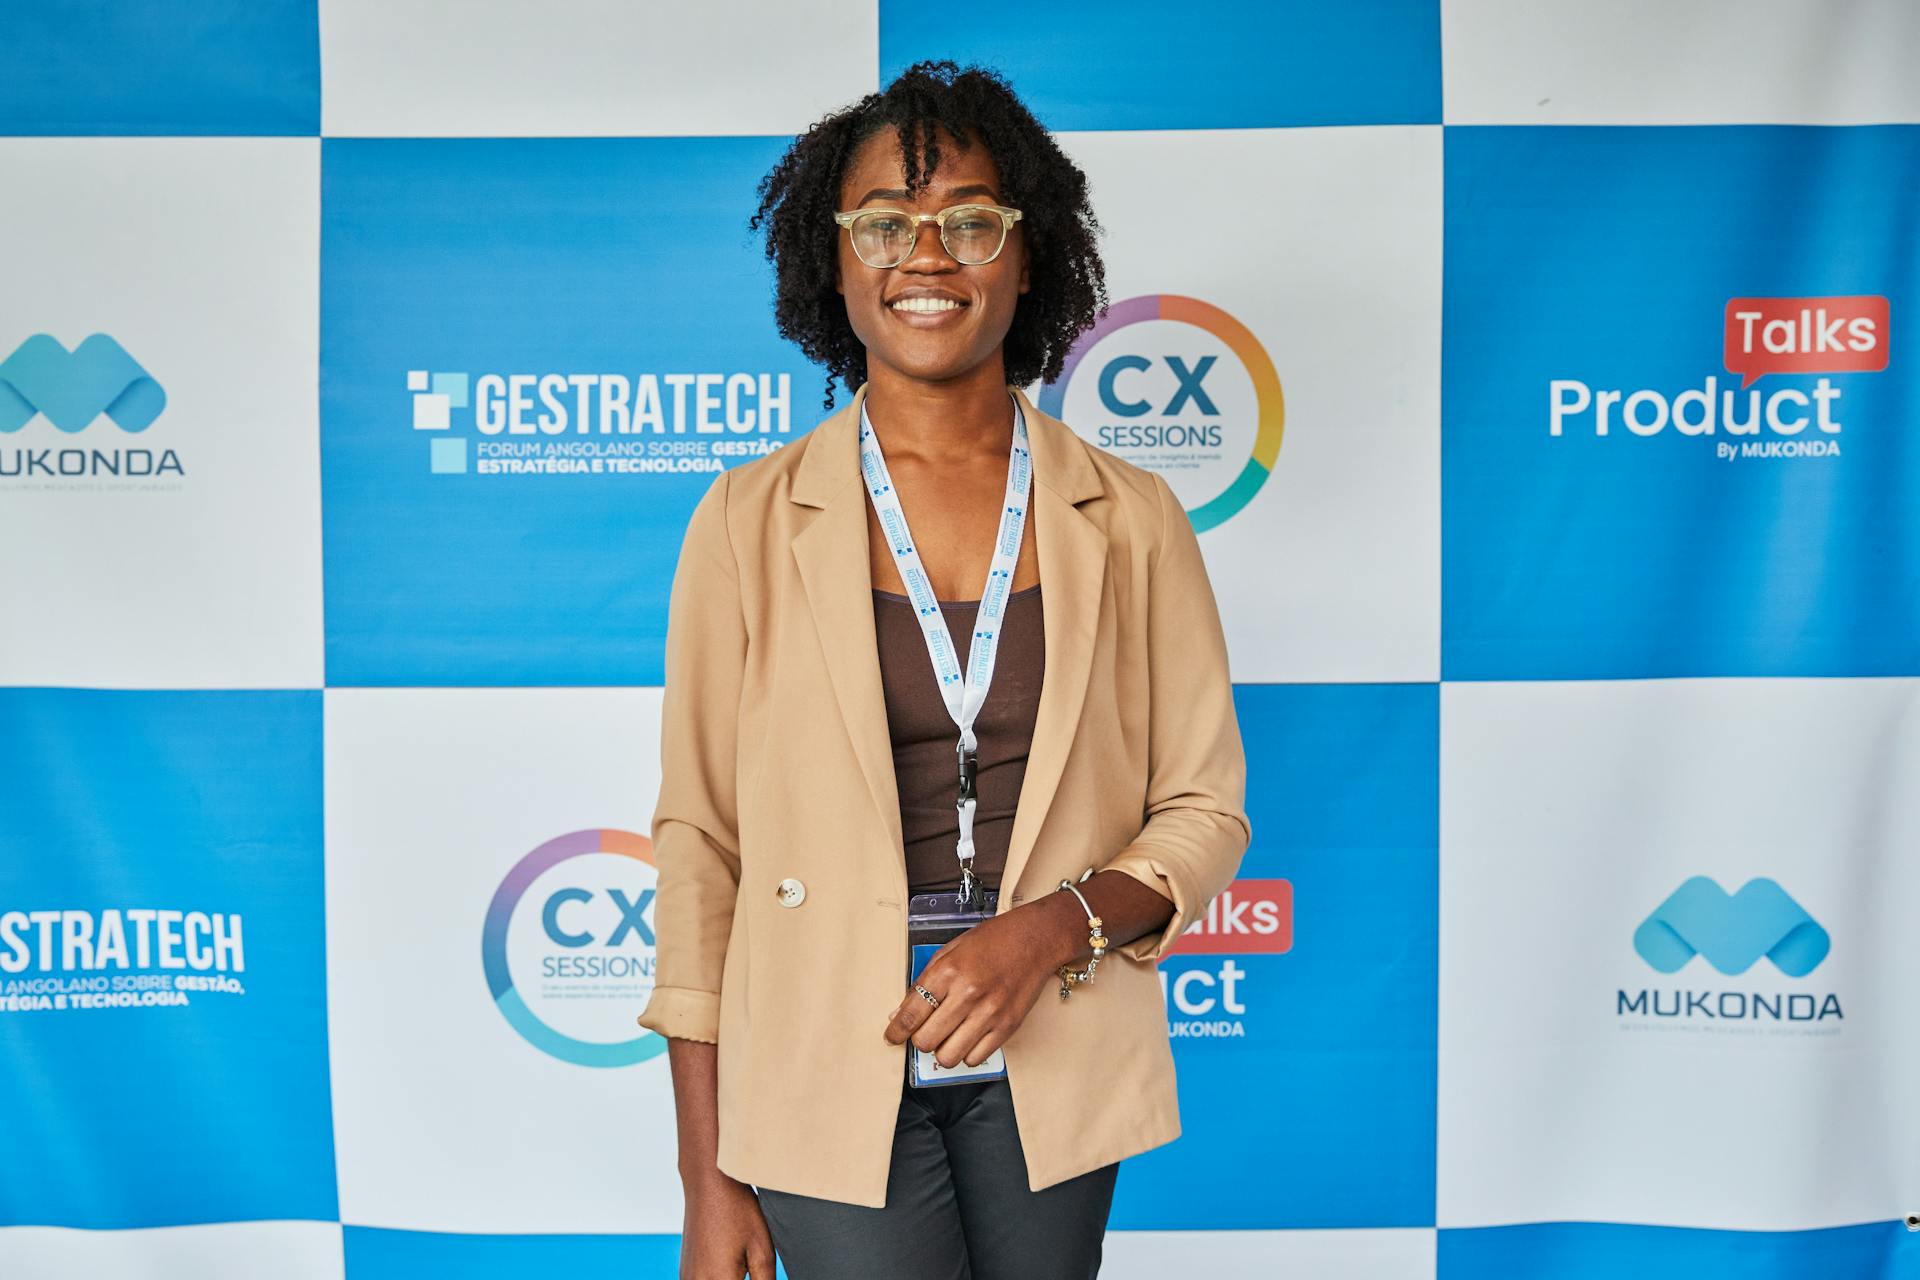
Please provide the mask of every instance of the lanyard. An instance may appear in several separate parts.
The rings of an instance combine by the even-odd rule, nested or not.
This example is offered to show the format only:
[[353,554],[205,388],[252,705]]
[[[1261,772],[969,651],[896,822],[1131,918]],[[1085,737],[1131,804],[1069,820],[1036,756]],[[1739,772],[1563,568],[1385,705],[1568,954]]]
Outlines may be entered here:
[[908,529],[906,517],[863,403],[861,412],[860,453],[863,479],[924,636],[945,705],[960,732],[956,750],[959,775],[957,856],[962,868],[961,903],[973,907],[983,902],[971,866],[975,852],[972,834],[976,802],[977,744],[972,725],[987,695],[1025,523],[1031,476],[1031,463],[1025,419],[1016,401],[1006,492],[993,557],[981,595],[964,675],[959,668],[953,641]]

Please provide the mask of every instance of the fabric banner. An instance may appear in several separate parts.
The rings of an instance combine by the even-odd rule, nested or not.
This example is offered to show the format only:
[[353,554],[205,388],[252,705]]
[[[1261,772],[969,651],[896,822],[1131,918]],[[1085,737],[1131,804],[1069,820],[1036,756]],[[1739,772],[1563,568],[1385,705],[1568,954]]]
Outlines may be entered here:
[[654,803],[667,598],[686,519],[714,476],[792,443],[823,418],[824,376],[775,330],[754,188],[796,134],[927,56],[1000,69],[1090,177],[1113,303],[1033,401],[1102,448],[1165,477],[1198,531],[1229,640],[1255,836],[1238,878],[1160,964],[1184,1134],[1122,1166],[1102,1275],[1421,1277],[1920,1277],[1920,1016],[1920,349],[1906,308],[1920,303],[1920,6],[1497,0],[1057,5],[980,0],[964,19],[897,0],[716,0],[701,5],[15,2],[0,8],[0,907],[0,1275],[351,1279],[675,1273],[683,1211],[665,1042],[632,1022],[653,982]]

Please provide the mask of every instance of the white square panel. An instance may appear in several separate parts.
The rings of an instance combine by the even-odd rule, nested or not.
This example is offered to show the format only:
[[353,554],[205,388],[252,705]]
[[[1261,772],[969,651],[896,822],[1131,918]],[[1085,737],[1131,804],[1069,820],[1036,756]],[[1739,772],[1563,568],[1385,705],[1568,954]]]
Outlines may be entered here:
[[749,0],[709,0],[700,4],[615,4],[600,0],[553,0],[537,6],[506,0],[476,0],[458,5],[389,4],[373,0],[321,0],[322,132],[328,136],[564,136],[800,134],[817,118],[877,88],[878,11],[872,0],[801,0],[771,5]]
[[[1441,257],[1441,130],[1435,126],[1063,133],[1060,142],[1089,175],[1114,312],[1167,295],[1197,300],[1243,330],[1274,368],[1285,423],[1271,471],[1246,497],[1227,499],[1230,476],[1260,452],[1253,417],[1269,424],[1274,412],[1236,351],[1184,349],[1181,327],[1154,319],[1101,336],[1066,378],[1062,417],[1085,437],[1165,476],[1189,511],[1217,497],[1230,513],[1200,533],[1238,681],[1432,681],[1439,670],[1439,370]],[[1191,447],[1136,448],[1138,425],[1190,433]],[[1211,355],[1215,360],[1202,384],[1217,415],[1179,390]],[[1181,189],[1231,174],[1232,198],[1180,195]],[[1217,459],[1194,429],[1222,433]]]
[[1,138],[0,360],[8,386],[34,413],[0,439],[7,460],[0,495],[0,601],[0,683],[130,688],[316,687],[321,683],[322,651],[317,403],[319,143],[315,138]]
[[[537,1024],[515,1023],[490,986],[487,929],[495,905],[510,907],[516,998],[536,999],[546,957],[652,955],[636,936],[610,949],[621,918],[605,895],[620,888],[635,907],[643,901],[617,856],[594,855],[569,865],[589,873],[556,895],[554,872],[502,896],[502,887],[533,852],[572,834],[647,833],[658,782],[659,689],[329,690],[325,694],[330,1043],[341,1218],[352,1225],[476,1233],[672,1233],[683,1224],[671,1084],[665,1052],[625,1067],[582,1065],[535,1043],[551,1031],[602,1040],[657,1040],[633,1024],[651,986],[626,996],[582,982],[571,1006],[561,983]],[[592,946],[565,947],[542,937],[543,907],[551,903],[553,927],[567,937],[596,935]]]
[[1108,1231],[1100,1269],[1101,1280],[1162,1280],[1169,1275],[1257,1277],[1337,1277],[1341,1280],[1433,1280],[1436,1268],[1436,1233],[1431,1229],[1220,1231]]
[[[1442,686],[1441,907],[1438,1222],[1441,1228],[1539,1221],[1604,1221],[1726,1229],[1809,1229],[1896,1217],[1920,1201],[1919,1023],[1913,1016],[1913,975],[1920,972],[1920,885],[1911,872],[1920,837],[1920,793],[1900,780],[1920,776],[1920,680],[1687,679],[1607,682],[1449,684]],[[1691,902],[1668,901],[1688,882]]]
[[1446,124],[1870,124],[1920,121],[1920,77],[1914,74],[1915,51],[1920,49],[1920,5],[1903,0],[1609,0],[1443,0],[1444,116]]
[[267,1275],[279,1280],[342,1280],[344,1273],[341,1227],[335,1222],[259,1221],[145,1229],[100,1231],[44,1227],[0,1228],[0,1274],[11,1280],[70,1280],[74,1277],[96,1276],[124,1280],[170,1280],[182,1276],[200,1280],[256,1280]]

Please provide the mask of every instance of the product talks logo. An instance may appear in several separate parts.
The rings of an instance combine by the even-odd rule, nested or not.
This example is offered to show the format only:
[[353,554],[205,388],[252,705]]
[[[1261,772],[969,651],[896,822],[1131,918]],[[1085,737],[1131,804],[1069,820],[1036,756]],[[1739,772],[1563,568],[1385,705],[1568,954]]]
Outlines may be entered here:
[[167,405],[164,389],[112,337],[98,332],[87,337],[71,353],[54,337],[43,333],[31,336],[0,364],[0,433],[15,432],[40,413],[58,429],[71,434],[84,430],[103,412],[124,431],[137,434],[150,426]]
[[[1890,301],[1883,295],[1827,295],[1799,297],[1739,296],[1726,301],[1720,317],[1720,360],[1725,371],[1738,377],[1739,387],[1722,386],[1718,374],[1705,373],[1699,385],[1676,391],[1666,388],[1597,387],[1580,378],[1550,378],[1548,389],[1548,435],[1610,438],[1620,426],[1632,437],[1645,438],[1666,434],[1713,440],[1715,456],[1722,459],[1841,456],[1843,386],[1828,375],[1883,372],[1889,367]],[[1773,374],[1777,384],[1764,393],[1753,384]],[[1810,389],[1790,378],[1814,377]]]
[[1650,966],[1661,973],[1677,973],[1698,954],[1722,974],[1741,975],[1765,955],[1787,977],[1804,977],[1818,967],[1830,951],[1830,935],[1771,878],[1754,878],[1730,896],[1709,876],[1690,877],[1650,914],[1633,935],[1633,947]]

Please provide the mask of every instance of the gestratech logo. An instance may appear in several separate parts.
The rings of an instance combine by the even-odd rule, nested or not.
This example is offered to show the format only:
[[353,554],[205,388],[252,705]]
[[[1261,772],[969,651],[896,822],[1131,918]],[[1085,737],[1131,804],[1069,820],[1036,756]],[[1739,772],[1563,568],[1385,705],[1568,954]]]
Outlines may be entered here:
[[1774,879],[1753,878],[1730,896],[1710,877],[1696,875],[1683,883],[1640,924],[1633,937],[1634,948],[1649,966],[1662,973],[1676,973],[1698,954],[1723,975],[1743,974],[1764,956],[1782,973],[1795,978],[1804,977],[1819,966],[1830,950],[1830,935]]
[[412,432],[427,433],[429,471],[434,474],[489,476],[645,476],[719,472],[735,460],[763,456],[781,447],[790,431],[792,374],[772,371],[611,373],[575,371],[481,372],[411,368],[406,371]]
[[58,430],[71,434],[83,431],[103,413],[125,432],[140,433],[150,426],[167,405],[163,387],[113,338],[100,332],[88,336],[71,353],[54,337],[43,333],[30,336],[0,364],[0,432],[17,432],[37,415],[44,415]]

